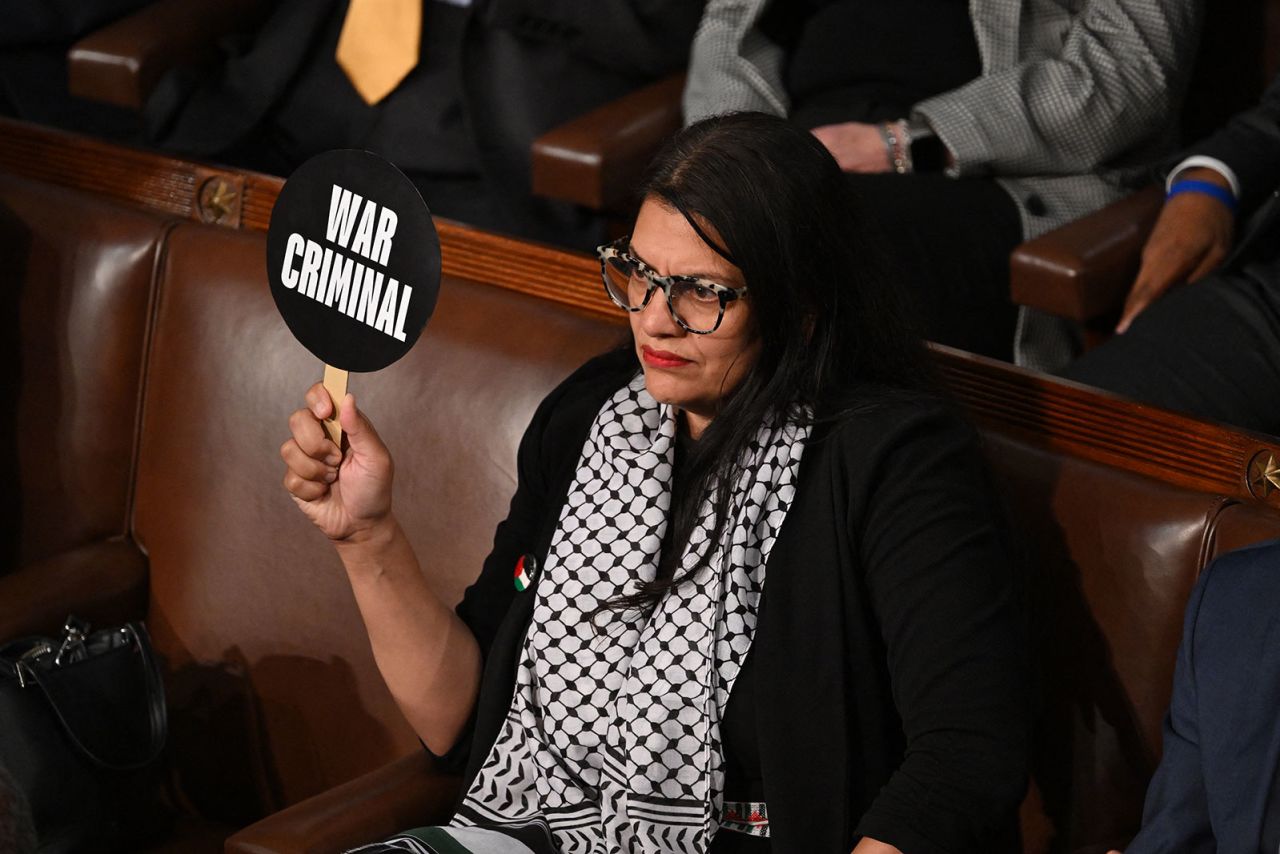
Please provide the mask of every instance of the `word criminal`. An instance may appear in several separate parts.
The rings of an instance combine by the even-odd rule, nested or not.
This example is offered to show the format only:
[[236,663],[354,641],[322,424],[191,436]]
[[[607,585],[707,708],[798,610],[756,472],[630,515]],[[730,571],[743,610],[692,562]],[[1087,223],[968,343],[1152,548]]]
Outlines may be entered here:
[[281,282],[285,288],[317,301],[402,342],[406,341],[405,322],[413,289],[372,266],[386,267],[399,219],[395,211],[333,184],[325,240],[338,248],[325,246],[294,231],[287,240],[281,272]]

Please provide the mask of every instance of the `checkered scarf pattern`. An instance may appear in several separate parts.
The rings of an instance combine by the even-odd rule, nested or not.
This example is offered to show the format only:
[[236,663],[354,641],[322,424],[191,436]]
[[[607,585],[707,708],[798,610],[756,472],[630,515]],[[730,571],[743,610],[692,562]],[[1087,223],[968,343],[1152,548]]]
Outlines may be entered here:
[[718,542],[712,542],[714,519],[709,498],[682,558],[680,572],[694,572],[647,613],[603,611],[590,622],[599,605],[654,578],[670,510],[677,412],[649,396],[641,374],[606,403],[594,421],[545,563],[519,665],[512,706],[504,726],[466,796],[454,823],[493,827],[548,823],[557,849],[567,854],[617,852],[703,852],[717,829],[723,798],[724,764],[720,735],[721,716],[754,637],[768,556],[794,496],[797,471],[809,428],[783,417],[763,425],[747,449],[731,503],[730,520]]

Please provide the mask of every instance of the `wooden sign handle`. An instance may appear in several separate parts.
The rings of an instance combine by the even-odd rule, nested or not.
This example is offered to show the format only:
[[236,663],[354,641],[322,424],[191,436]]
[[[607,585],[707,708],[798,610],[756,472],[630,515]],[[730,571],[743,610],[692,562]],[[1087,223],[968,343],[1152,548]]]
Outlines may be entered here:
[[348,371],[336,368],[326,364],[324,374],[323,385],[330,397],[334,407],[332,416],[322,422],[331,440],[341,449],[342,431],[338,418],[338,408],[347,393],[348,377]]

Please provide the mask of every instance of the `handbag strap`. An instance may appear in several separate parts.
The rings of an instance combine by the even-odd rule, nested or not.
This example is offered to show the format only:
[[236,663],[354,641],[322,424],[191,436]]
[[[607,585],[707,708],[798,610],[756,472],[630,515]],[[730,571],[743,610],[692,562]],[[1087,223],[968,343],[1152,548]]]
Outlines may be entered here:
[[128,771],[143,768],[157,759],[163,749],[167,736],[167,710],[159,665],[155,658],[146,628],[141,623],[128,622],[118,630],[127,634],[139,652],[146,686],[149,732],[148,746],[143,758],[137,762],[115,763],[104,759],[85,744],[77,735],[55,698],[54,694],[45,683],[38,668],[28,668],[27,673],[41,689],[63,728],[76,747],[95,764],[107,769],[117,771]]

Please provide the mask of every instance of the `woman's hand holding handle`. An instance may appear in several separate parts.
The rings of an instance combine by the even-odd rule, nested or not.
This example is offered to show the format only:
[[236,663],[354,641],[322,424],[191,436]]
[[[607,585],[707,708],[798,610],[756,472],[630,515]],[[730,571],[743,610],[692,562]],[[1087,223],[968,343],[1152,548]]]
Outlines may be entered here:
[[345,454],[328,438],[320,421],[331,416],[334,405],[323,385],[317,382],[306,393],[306,407],[293,412],[289,420],[291,435],[279,450],[286,465],[284,486],[304,514],[330,539],[339,542],[360,541],[391,522],[391,494],[394,463],[372,424],[356,406],[354,396],[348,393],[340,403],[339,420],[349,445]]
[[[1217,269],[1230,253],[1234,238],[1234,212],[1219,199],[1199,193],[1184,193],[1167,200],[1143,249],[1140,267],[1116,329],[1117,333],[1126,332],[1135,317],[1174,287],[1195,282]],[[1229,192],[1230,184],[1213,169],[1197,168],[1180,172],[1178,177],[1215,184]]]
[[340,403],[339,420],[348,445],[345,454],[331,441],[320,422],[333,412],[333,401],[319,382],[306,392],[306,407],[293,412],[289,420],[291,435],[279,451],[286,465],[284,485],[303,513],[334,543],[344,565],[369,636],[376,663],[398,705],[427,747],[439,755],[449,750],[463,731],[479,689],[481,655],[473,633],[429,587],[409,541],[391,511],[393,464],[389,453],[369,420],[357,409],[353,395],[347,394]]

